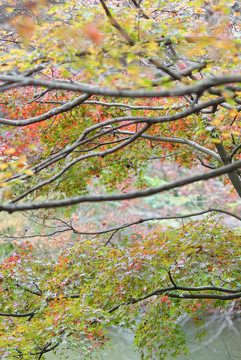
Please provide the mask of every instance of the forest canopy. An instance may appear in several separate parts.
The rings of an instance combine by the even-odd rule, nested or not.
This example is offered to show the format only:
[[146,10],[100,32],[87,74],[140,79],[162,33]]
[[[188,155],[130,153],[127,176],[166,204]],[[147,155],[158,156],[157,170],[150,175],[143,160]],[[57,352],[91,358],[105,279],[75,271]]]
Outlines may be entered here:
[[144,360],[157,355],[161,360],[169,354],[175,356],[186,349],[186,340],[179,323],[180,316],[185,314],[199,323],[206,312],[228,311],[230,318],[240,313],[240,240],[241,154],[240,131],[241,90],[240,49],[241,19],[239,2],[213,1],[163,1],[159,0],[87,1],[15,1],[1,2],[0,11],[0,171],[1,260],[0,271],[0,353],[2,359],[42,359],[51,351],[79,347],[83,358],[90,359],[95,352],[108,344],[107,328],[113,325],[124,326],[135,332],[135,345]]

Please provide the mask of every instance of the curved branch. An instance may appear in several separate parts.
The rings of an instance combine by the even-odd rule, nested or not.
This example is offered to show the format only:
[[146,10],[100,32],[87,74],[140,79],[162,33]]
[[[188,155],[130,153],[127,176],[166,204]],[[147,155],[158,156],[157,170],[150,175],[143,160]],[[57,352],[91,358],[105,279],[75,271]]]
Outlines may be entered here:
[[61,171],[52,177],[44,181],[30,189],[26,191],[15,199],[10,202],[14,203],[23,198],[34,191],[43,186],[51,183],[57,179],[61,176],[71,167],[77,163],[85,159],[87,159],[91,157],[103,157],[119,150],[133,142],[144,132],[151,126],[149,125],[144,126],[141,130],[137,132],[132,136],[125,140],[120,144],[110,149],[98,152],[90,152],[90,153],[77,158],[64,167]]
[[[239,176],[237,172],[235,171],[231,172],[227,172],[229,173],[227,174],[233,186],[240,197],[241,199],[241,181]],[[216,148],[224,165],[231,163],[231,162],[226,151],[222,142],[221,141],[216,143],[215,144]]]
[[201,165],[207,168],[211,169],[215,169],[217,167],[213,164],[211,164],[205,163],[203,159],[198,156],[197,155],[197,159],[200,161]]
[[34,353],[34,355],[39,355],[38,360],[40,360],[44,354],[52,351],[58,347],[60,343],[60,341],[55,344],[53,345],[52,346],[52,342],[51,342],[44,347],[41,351]]
[[[96,124],[84,130],[82,134],[79,139],[74,142],[73,144],[62,151],[50,156],[39,164],[35,165],[31,170],[36,174],[42,170],[55,163],[56,162],[61,160],[66,157],[78,147],[86,144],[87,143],[91,143],[92,141],[110,133],[115,130],[120,128],[126,126],[125,124],[114,127],[98,133],[91,137],[87,138],[87,135],[91,132],[102,128],[108,127],[106,126],[112,123],[114,119],[110,121],[106,121],[100,124]],[[28,175],[23,175],[15,175],[5,181],[10,182],[16,179],[25,180],[31,177]],[[86,155],[79,159],[78,161],[85,159]],[[131,122],[127,124],[130,125],[137,123],[135,122]],[[127,139],[123,139],[123,141],[125,140]]]
[[230,162],[232,159],[236,154],[239,149],[241,149],[241,144],[237,145],[239,146],[236,146],[229,157]]
[[[185,219],[191,217],[201,216],[210,212],[215,212],[228,215],[240,221],[241,221],[241,216],[239,216],[226,210],[213,208],[211,208],[206,210],[190,213],[182,215],[164,216],[158,217],[152,217],[141,219],[112,228],[104,230],[91,232],[85,231],[79,231],[75,229],[72,225],[66,223],[67,228],[60,230],[58,230],[48,234],[44,234],[28,235],[25,234],[22,236],[17,237],[9,236],[9,239],[29,239],[43,237],[50,237],[55,235],[61,233],[69,231],[73,231],[73,233],[80,235],[91,235],[91,236],[95,235],[97,236],[112,233],[111,237],[112,239],[113,235],[119,231],[132,226],[141,224],[146,222],[155,221],[169,220],[178,219]],[[105,247],[109,243],[111,239],[110,239],[105,243]],[[7,236],[4,236],[4,240],[8,238]]]
[[156,296],[163,294],[168,297],[174,298],[185,299],[214,299],[226,301],[240,298],[241,294],[240,289],[233,290],[221,288],[216,291],[227,293],[229,294],[217,294],[213,293],[211,294],[203,293],[205,294],[182,293],[180,294],[171,292],[181,290],[197,292],[202,291],[210,291],[217,290],[213,287],[184,287],[176,285],[171,287],[161,288],[156,290],[142,297],[135,299],[131,299],[130,301],[124,302],[111,308],[107,313],[111,313],[119,309],[120,307],[141,302],[150,298]]
[[[194,142],[194,141],[183,138],[179,138],[177,137],[171,138],[159,136],[153,136],[145,134],[140,137],[155,141],[164,142],[177,143],[190,146],[207,155],[212,157],[222,163],[220,156],[214,151],[211,150]],[[130,131],[126,131],[118,130],[117,133],[124,134],[132,134],[134,133]]]
[[[136,106],[123,103],[109,102],[98,101],[92,100],[94,101],[89,100],[91,101],[85,101],[84,104],[99,105],[101,105],[109,107],[115,107],[124,108],[132,110],[148,110],[153,111],[164,110],[177,110],[182,108],[186,105],[177,105],[171,106],[167,109],[167,107],[165,106]],[[64,104],[67,102],[61,101],[34,101],[36,102],[46,104]]]

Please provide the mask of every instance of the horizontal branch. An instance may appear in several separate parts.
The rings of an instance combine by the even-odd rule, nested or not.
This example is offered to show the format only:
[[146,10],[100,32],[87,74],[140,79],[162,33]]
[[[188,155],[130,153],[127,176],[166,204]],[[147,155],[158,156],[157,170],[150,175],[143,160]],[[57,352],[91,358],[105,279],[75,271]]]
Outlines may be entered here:
[[[147,294],[142,297],[132,299],[114,306],[106,312],[111,313],[119,309],[120,307],[138,303],[148,299],[154,296],[163,295],[174,298],[187,299],[214,299],[227,301],[225,300],[231,300],[241,298],[241,288],[235,289],[226,289],[221,287],[209,286],[194,287],[190,286],[180,286],[176,285],[157,289]],[[73,294],[71,295],[67,295],[63,298],[70,299],[76,299],[80,298],[81,294]],[[205,293],[197,294],[197,292],[201,292],[204,291],[214,291],[223,293],[225,294],[209,293]],[[187,291],[184,293],[177,293],[177,291]],[[50,301],[54,301],[54,297],[47,300]],[[176,293],[172,292],[176,290]]]
[[68,228],[60,230],[53,231],[53,232],[48,234],[44,234],[28,235],[24,234],[21,236],[11,236],[5,235],[2,237],[0,237],[0,239],[4,239],[4,241],[9,240],[30,239],[37,238],[41,237],[42,238],[54,236],[61,233],[69,231],[71,231],[71,228]]
[[86,231],[78,231],[70,224],[65,223],[67,227],[61,230],[57,230],[53,232],[47,234],[43,234],[27,235],[25,234],[21,236],[10,236],[4,235],[4,240],[11,239],[9,240],[25,239],[29,239],[51,237],[56,235],[60,233],[71,231],[76,234],[81,235],[91,236],[95,235],[97,236],[106,234],[111,233],[115,233],[119,231],[132,226],[139,225],[146,222],[154,221],[158,221],[178,219],[184,219],[204,215],[211,212],[215,212],[227,215],[237,219],[237,220],[241,221],[241,217],[237,215],[226,210],[217,208],[217,209],[213,208],[209,208],[209,209],[186,214],[182,215],[164,216],[158,217],[152,217],[144,218],[128,223],[115,227],[104,230],[90,232]]
[[186,178],[177,180],[161,186],[154,188],[149,188],[145,190],[129,192],[127,193],[103,195],[93,195],[79,196],[71,198],[66,199],[35,203],[15,204],[4,204],[0,205],[0,211],[6,211],[12,213],[18,211],[55,208],[89,202],[121,201],[134,199],[154,195],[159,193],[203,180],[207,180],[221,175],[229,173],[241,167],[241,160],[237,161],[237,162],[212,170],[206,172],[201,174],[197,174]]
[[0,316],[5,317],[13,317],[20,318],[27,317],[31,317],[35,314],[37,310],[34,310],[28,313],[20,313],[22,314],[15,313],[17,314],[12,313],[8,313],[0,312]]
[[[184,107],[186,105],[174,105],[167,108],[167,106],[160,106],[136,105],[131,105],[123,103],[112,102],[108,102],[91,100],[89,101],[85,101],[84,104],[99,105],[109,107],[118,107],[122,109],[139,110],[148,110],[152,111],[165,110],[177,110]],[[42,104],[58,104],[62,105],[66,103],[66,101],[54,100],[48,100],[44,101],[38,100],[33,100],[33,102],[36,102]]]
[[[142,297],[135,299],[131,299],[130,301],[124,302],[113,307],[106,312],[111,313],[119,309],[120,307],[141,302],[150,298],[156,296],[163,294],[165,296],[173,298],[186,299],[210,299],[227,301],[228,300],[238,299],[241,298],[241,289],[231,290],[226,289],[222,288],[217,288],[220,290],[216,290],[215,287],[191,287],[173,286],[161,288],[154,291]],[[224,292],[227,294],[205,293],[200,294],[194,293],[176,293],[172,291],[183,291],[183,287],[188,291],[196,292],[205,291],[215,291]]]
[[[83,83],[69,83],[58,81],[48,81],[40,79],[24,77],[22,76],[0,75],[0,81],[12,84],[12,87],[19,87],[34,86],[47,88],[50,90],[64,90],[76,92],[85,93],[92,95],[100,95],[112,97],[127,98],[148,98],[177,97],[194,94],[201,94],[212,87],[241,82],[241,75],[237,75],[218,76],[198,81],[191,85],[183,86],[179,86],[172,89],[154,90],[144,90],[146,89],[136,90],[114,89]],[[236,92],[240,88],[231,88]]]
[[73,226],[69,225],[69,229],[65,229],[67,230],[71,230],[75,233],[81,235],[100,235],[107,234],[107,233],[119,231],[128,227],[141,224],[146,222],[155,221],[169,220],[178,219],[184,219],[186,218],[199,216],[212,212],[222,213],[230,216],[235,218],[240,221],[241,221],[241,217],[228,211],[221,209],[210,208],[210,209],[200,211],[186,214],[182,215],[164,216],[156,217],[150,217],[142,219],[137,220],[130,223],[127,223],[120,226],[100,231],[92,232],[84,232],[76,230]]
[[172,298],[187,299],[205,299],[222,300],[224,301],[237,299],[241,298],[241,292],[237,292],[239,293],[223,295],[221,294],[190,294],[184,293],[180,294],[174,293],[168,293],[166,294],[167,296]]

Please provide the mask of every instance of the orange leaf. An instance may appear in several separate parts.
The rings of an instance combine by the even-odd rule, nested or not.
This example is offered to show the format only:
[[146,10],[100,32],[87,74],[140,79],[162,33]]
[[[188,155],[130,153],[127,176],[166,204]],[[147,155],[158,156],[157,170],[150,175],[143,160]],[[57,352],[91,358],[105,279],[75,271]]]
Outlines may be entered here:
[[84,28],[84,31],[87,36],[95,43],[97,44],[101,42],[102,38],[102,37],[97,26],[94,24],[90,24]]

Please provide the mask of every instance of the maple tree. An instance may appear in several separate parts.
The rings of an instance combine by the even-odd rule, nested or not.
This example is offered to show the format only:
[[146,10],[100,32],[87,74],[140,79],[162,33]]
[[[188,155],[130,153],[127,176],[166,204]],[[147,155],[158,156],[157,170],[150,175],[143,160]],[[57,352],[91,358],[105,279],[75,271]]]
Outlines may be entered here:
[[[61,220],[62,226],[47,236],[68,232],[76,236],[99,236],[99,240],[78,239],[73,247],[65,247],[59,256],[38,254],[39,248],[27,241],[2,261],[0,273],[1,325],[0,351],[2,359],[17,358],[21,359],[44,358],[44,354],[59,348],[77,344],[86,357],[92,356],[94,350],[109,342],[105,330],[110,325],[124,325],[136,332],[135,343],[143,359],[156,355],[163,359],[169,352],[175,355],[185,350],[185,339],[178,323],[179,316],[186,312],[198,322],[204,311],[232,306],[234,310],[240,308],[240,231],[222,225],[217,213],[241,220],[237,210],[234,214],[227,208],[209,208],[193,213],[185,213],[147,217],[111,226],[107,213],[101,229],[92,224],[89,229],[82,229],[73,223],[75,205],[133,201],[218,177],[241,198],[240,116],[240,31],[238,3],[227,5],[225,1],[201,2],[140,0],[120,1],[43,1],[9,1],[1,6],[4,17],[0,32],[1,60],[0,87],[1,161],[0,165],[1,213],[15,213],[35,211],[45,226],[48,219],[55,216],[55,209],[68,207],[70,220]],[[184,177],[175,174],[173,180],[151,187],[143,174],[155,159],[174,162],[193,172]],[[191,220],[176,229],[158,226],[154,232],[144,236],[141,232],[123,235],[118,242],[113,242],[114,235],[131,226],[165,218],[186,218]],[[192,221],[193,216],[212,214],[201,221]]]

